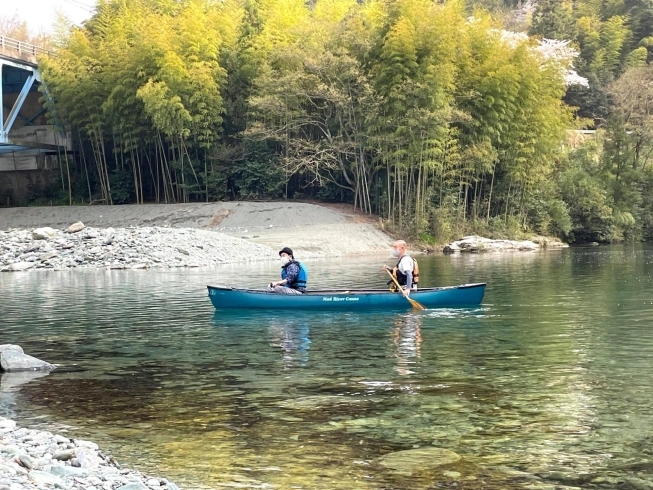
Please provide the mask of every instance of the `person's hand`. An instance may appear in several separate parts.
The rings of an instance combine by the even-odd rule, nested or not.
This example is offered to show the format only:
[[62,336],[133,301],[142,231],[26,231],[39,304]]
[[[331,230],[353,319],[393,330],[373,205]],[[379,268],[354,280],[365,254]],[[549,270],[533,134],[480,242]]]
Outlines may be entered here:
[[383,266],[383,270],[386,271],[390,271],[391,269],[390,267],[384,264]]
[[404,289],[402,289],[402,293],[406,299],[407,298],[408,298],[410,294],[410,290],[406,288]]

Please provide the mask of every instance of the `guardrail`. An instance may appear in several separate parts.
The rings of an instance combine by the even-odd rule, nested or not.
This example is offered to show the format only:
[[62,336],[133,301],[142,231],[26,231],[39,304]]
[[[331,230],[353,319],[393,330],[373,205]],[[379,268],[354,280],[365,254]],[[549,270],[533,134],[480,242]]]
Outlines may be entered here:
[[18,51],[21,54],[31,55],[35,56],[38,54],[46,54],[50,51],[40,46],[37,46],[21,41],[4,36],[0,36],[0,50],[11,49]]

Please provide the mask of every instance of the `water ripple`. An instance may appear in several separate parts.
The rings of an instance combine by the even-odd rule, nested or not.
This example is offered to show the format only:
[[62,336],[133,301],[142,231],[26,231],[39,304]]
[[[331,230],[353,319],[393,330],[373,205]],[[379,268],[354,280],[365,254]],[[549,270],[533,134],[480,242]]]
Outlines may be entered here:
[[[56,372],[16,387],[5,373],[0,390],[0,412],[28,425],[47,428],[95,440],[119,458],[140,469],[166,475],[193,489],[235,487],[337,489],[417,488],[524,488],[529,485],[560,485],[601,488],[653,485],[653,467],[643,460],[651,445],[653,421],[653,333],[648,326],[653,315],[653,263],[651,249],[629,246],[519,254],[430,257],[420,259],[422,286],[488,282],[487,295],[481,308],[395,313],[215,312],[206,296],[206,283],[261,287],[278,274],[278,263],[185,270],[36,272],[0,275],[0,343],[20,343],[28,353],[61,365]],[[313,287],[379,287],[385,284],[380,258],[307,261]],[[442,447],[463,456],[459,462],[443,466],[434,463],[399,473],[379,464],[379,457],[395,451]]]

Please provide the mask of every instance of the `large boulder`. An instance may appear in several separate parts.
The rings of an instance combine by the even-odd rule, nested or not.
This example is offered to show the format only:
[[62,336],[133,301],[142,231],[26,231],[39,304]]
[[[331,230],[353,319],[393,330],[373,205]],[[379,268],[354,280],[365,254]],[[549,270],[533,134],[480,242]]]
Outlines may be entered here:
[[23,371],[52,371],[55,367],[55,366],[31,356],[12,350],[4,350],[0,355],[0,367],[2,371],[10,372]]
[[455,253],[460,251],[460,247],[454,242],[452,242],[444,247],[443,249],[443,253],[448,254],[450,254]]
[[85,226],[81,221],[77,221],[79,222],[74,223],[67,228],[66,233],[76,233],[80,231],[85,228]]
[[493,251],[533,251],[541,248],[541,243],[536,243],[530,240],[511,240],[491,239],[479,236],[474,235],[470,236],[466,236],[445,246],[443,250],[444,253],[469,252],[473,253]]
[[48,227],[36,228],[38,229],[33,230],[32,235],[33,240],[45,240],[56,237],[57,232],[55,229]]
[[6,350],[12,350],[20,353],[24,353],[23,349],[20,346],[11,344],[1,344],[0,347],[0,353],[4,352]]

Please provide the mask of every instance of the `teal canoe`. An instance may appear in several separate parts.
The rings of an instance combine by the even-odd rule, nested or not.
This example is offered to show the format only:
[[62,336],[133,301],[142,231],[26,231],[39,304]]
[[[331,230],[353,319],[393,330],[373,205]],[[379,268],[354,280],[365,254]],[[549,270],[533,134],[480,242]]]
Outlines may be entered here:
[[[391,293],[387,289],[343,290],[313,290],[300,295],[287,295],[271,293],[265,290],[245,289],[226,287],[207,286],[209,298],[216,309],[268,309],[341,310],[398,309],[410,309],[412,305],[399,293]],[[476,283],[449,287],[425,288],[411,293],[410,297],[428,308],[457,307],[466,307],[480,304],[484,295],[486,283]]]

